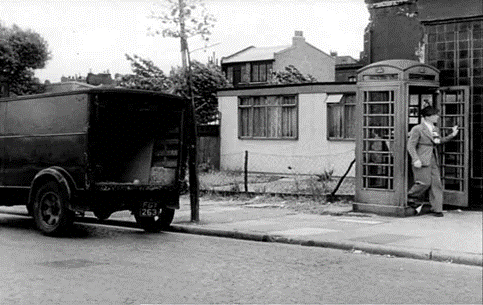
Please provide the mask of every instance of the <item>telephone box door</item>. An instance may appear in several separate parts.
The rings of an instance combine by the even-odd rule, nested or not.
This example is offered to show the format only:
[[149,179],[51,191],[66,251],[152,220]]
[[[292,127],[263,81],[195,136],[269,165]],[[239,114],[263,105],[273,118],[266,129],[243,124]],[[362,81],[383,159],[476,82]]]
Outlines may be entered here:
[[450,134],[453,126],[458,124],[459,130],[458,135],[450,141],[440,147],[441,176],[444,190],[444,204],[459,206],[468,206],[469,161],[469,115],[470,111],[469,106],[469,87],[446,87],[440,88],[441,92],[440,99],[440,122],[442,134]]

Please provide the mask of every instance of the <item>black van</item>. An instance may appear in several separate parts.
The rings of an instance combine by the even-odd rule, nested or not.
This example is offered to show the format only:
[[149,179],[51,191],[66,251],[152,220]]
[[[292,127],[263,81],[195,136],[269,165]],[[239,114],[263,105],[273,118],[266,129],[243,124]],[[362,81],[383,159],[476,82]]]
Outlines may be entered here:
[[157,232],[169,226],[174,216],[174,211],[179,208],[179,195],[186,168],[187,150],[187,117],[190,105],[188,101],[180,97],[159,92],[113,88],[92,89],[0,99],[0,206],[26,205],[38,228],[46,234],[55,234],[65,231],[74,220],[76,212],[92,211],[100,219],[106,219],[115,211],[130,210],[141,228],[147,231]]

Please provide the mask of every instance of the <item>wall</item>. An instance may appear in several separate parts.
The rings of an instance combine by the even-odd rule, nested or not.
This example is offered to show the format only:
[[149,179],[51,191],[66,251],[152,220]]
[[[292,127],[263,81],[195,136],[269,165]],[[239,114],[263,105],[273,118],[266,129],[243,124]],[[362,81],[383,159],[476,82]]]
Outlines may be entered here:
[[[231,170],[242,170],[244,163],[244,152],[249,151],[249,171],[267,172],[274,173],[318,174],[333,168],[335,176],[342,176],[355,156],[355,141],[328,141],[326,123],[327,119],[326,104],[327,91],[320,90],[317,86],[309,86],[301,88],[289,87],[253,90],[238,90],[219,92],[219,109],[222,114],[221,125],[221,168]],[[297,140],[242,140],[238,138],[238,95],[265,95],[289,93],[299,93],[298,121],[299,131]],[[332,92],[342,91],[355,92],[355,86],[346,86],[353,91],[343,90],[342,86],[331,88]],[[355,173],[353,169],[349,175],[353,177]]]
[[[464,6],[461,1],[449,0],[420,0],[416,1],[402,0],[395,1],[379,0],[364,0],[368,5],[370,16],[370,21],[365,31],[364,38],[364,51],[361,60],[367,64],[389,59],[403,59],[418,60],[422,59],[423,55],[420,48],[424,40],[424,29],[420,21],[439,19],[457,18],[482,15],[483,13],[483,0],[464,0]],[[380,5],[382,4],[388,6],[373,7],[373,5]]]
[[283,71],[287,66],[292,65],[296,67],[302,74],[309,74],[315,77],[319,82],[328,82],[335,81],[335,58],[329,56],[312,46],[306,43],[302,43],[298,45],[275,54],[275,60],[273,68],[274,71]]
[[[399,5],[376,8],[369,8],[370,16],[370,22],[366,28],[364,36],[364,51],[362,60],[367,64],[389,59],[400,59],[419,60],[417,53],[420,44],[423,38],[423,29],[417,17],[417,7],[415,3],[410,2]],[[366,0],[366,3],[371,2],[381,2],[379,1],[370,1]]]
[[441,21],[424,22],[428,42],[426,48],[426,61],[440,70],[440,80],[441,86],[470,86],[470,120],[471,124],[470,145],[470,194],[471,202],[483,202],[483,142],[482,138],[483,130],[483,16],[471,18]]
[[483,14],[483,0],[464,0],[464,5],[462,5],[462,1],[450,0],[418,0],[417,4],[419,13],[418,18],[421,20],[430,20],[442,18],[454,18],[472,16],[479,15]]
[[363,65],[358,63],[356,64],[350,64],[336,65],[335,68],[335,81],[338,82],[346,82],[355,81],[357,78],[357,72],[361,67],[362,69]]

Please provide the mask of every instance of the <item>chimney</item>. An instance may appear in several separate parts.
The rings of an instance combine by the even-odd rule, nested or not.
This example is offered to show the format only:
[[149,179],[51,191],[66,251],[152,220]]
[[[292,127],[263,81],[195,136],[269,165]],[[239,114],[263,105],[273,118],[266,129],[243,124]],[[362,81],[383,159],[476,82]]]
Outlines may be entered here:
[[303,36],[303,31],[295,31],[295,34],[292,41],[292,46],[298,46],[304,43],[305,43],[305,38]]

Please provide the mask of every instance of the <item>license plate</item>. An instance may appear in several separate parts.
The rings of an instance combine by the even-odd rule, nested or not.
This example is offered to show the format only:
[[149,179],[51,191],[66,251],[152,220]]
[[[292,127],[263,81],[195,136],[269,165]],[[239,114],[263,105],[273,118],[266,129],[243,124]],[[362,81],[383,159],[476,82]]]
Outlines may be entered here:
[[159,209],[157,209],[157,203],[153,202],[144,202],[141,206],[141,207],[139,211],[139,216],[144,217],[153,217],[158,215],[159,213]]

